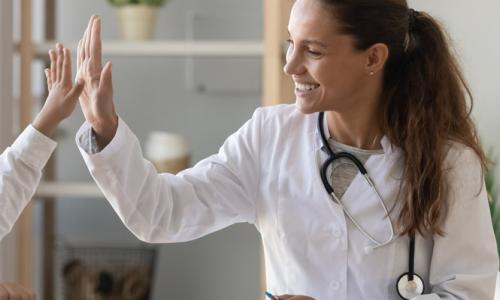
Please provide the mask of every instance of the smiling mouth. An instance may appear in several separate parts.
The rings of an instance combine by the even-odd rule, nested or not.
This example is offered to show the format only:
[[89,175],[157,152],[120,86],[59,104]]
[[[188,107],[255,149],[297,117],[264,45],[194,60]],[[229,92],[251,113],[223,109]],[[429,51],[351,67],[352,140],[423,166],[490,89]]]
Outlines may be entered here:
[[320,85],[318,84],[307,84],[299,83],[295,82],[295,90],[301,92],[307,92],[312,91],[318,88],[319,88]]

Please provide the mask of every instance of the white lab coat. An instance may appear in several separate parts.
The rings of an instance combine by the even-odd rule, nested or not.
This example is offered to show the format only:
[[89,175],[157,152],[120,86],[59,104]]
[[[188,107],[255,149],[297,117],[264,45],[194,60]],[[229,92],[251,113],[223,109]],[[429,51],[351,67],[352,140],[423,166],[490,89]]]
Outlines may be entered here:
[[36,130],[30,124],[21,134],[10,147],[7,148],[0,156],[0,240],[9,232],[22,211],[33,196],[40,181],[42,174],[42,170],[56,147],[57,143]]
[[[238,222],[253,223],[262,235],[265,257],[268,290],[275,294],[298,294],[311,296],[318,300],[367,299],[399,299],[395,288],[398,277],[408,270],[408,237],[398,236],[393,242],[368,254],[363,251],[368,242],[345,216],[342,208],[331,200],[320,180],[318,166],[322,157],[321,144],[316,127],[318,114],[304,115],[297,110],[293,104],[257,109],[252,118],[241,128],[228,138],[218,153],[201,161],[194,167],[177,174],[157,174],[153,166],[143,158],[138,140],[121,118],[114,139],[99,153],[90,155],[82,148],[90,133],[89,124],[84,124],[77,135],[80,150],[92,175],[108,200],[126,226],[141,240],[154,243],[169,243],[193,240]],[[485,189],[478,194],[482,183],[479,163],[472,151],[454,144],[445,163],[452,168],[446,176],[450,186],[449,200],[451,204],[444,228],[447,236],[426,238],[417,235],[415,264],[416,270],[424,279],[428,295],[414,299],[493,299],[498,260]],[[384,154],[373,155],[365,165],[388,208],[396,201],[402,171],[401,152],[384,138],[382,142]],[[363,226],[372,230],[379,240],[387,236],[387,219],[383,218],[361,176],[357,176],[342,198]]]

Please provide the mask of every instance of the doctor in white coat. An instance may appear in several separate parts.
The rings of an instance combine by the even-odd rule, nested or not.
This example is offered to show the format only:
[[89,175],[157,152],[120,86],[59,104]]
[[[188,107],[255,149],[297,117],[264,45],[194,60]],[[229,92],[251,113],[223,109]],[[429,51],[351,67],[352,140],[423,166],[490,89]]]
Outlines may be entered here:
[[295,82],[296,104],[257,109],[250,120],[226,140],[218,152],[179,174],[157,174],[152,164],[144,159],[137,138],[114,110],[110,62],[101,69],[100,18],[92,17],[79,47],[79,74],[87,83],[80,102],[87,121],[77,134],[76,141],[92,175],[108,200],[128,229],[144,242],[169,243],[193,240],[238,222],[253,223],[262,236],[265,256],[267,287],[275,299],[449,299],[492,299],[499,265],[483,177],[485,158],[469,115],[467,87],[441,28],[428,14],[409,9],[405,0],[350,1],[332,0],[296,0],[288,27],[290,36],[285,71]]

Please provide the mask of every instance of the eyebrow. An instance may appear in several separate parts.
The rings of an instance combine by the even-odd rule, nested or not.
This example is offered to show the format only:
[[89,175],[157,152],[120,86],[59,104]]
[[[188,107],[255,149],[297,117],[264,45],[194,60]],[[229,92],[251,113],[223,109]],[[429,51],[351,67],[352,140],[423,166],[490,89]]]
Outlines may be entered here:
[[[327,45],[325,43],[318,40],[314,40],[308,39],[301,42],[306,45],[312,44],[325,48],[327,48]],[[289,30],[288,32],[288,36],[291,37]]]
[[315,40],[305,40],[304,39],[303,44],[312,44],[325,48],[327,48],[327,45],[325,43]]

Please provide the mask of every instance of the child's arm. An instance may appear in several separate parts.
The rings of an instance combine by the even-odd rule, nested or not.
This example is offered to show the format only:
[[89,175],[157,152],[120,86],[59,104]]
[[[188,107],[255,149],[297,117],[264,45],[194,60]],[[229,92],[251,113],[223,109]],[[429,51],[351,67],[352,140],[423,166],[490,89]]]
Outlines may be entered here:
[[58,45],[48,53],[50,53],[51,65],[46,71],[49,94],[44,106],[31,125],[27,127],[11,146],[6,149],[0,156],[0,239],[9,232],[22,211],[34,194],[42,176],[42,170],[56,146],[56,142],[48,137],[63,119],[67,118],[73,111],[83,88],[83,83],[72,84],[70,51]]

